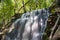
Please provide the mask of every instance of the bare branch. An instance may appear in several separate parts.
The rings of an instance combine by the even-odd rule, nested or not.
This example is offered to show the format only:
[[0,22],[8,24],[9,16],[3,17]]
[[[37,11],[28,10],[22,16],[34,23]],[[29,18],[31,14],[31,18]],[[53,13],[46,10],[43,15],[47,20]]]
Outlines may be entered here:
[[18,14],[20,10],[27,4],[32,0],[30,0],[24,4],[20,9],[19,7]]
[[58,17],[56,21],[54,27],[53,25],[52,31],[50,35],[49,40],[52,40],[52,36],[55,29],[58,23],[60,16],[58,13]]

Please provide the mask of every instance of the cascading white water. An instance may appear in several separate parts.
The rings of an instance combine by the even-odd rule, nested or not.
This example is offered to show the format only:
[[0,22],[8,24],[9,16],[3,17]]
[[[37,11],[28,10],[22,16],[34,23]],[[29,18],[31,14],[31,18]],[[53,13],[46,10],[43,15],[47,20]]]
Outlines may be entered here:
[[38,9],[40,10],[35,10],[31,12],[25,13],[21,16],[21,18],[16,20],[12,25],[10,28],[9,33],[6,34],[5,39],[6,40],[44,40],[42,38],[47,25],[47,21],[49,14],[49,9]]

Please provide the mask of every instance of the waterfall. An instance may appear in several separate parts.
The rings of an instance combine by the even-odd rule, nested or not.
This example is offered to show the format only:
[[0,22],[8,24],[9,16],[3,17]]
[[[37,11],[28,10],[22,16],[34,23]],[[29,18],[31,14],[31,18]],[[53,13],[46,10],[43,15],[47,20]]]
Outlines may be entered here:
[[45,30],[47,26],[47,22],[49,15],[49,9],[43,9],[45,8],[42,9],[34,10],[30,12],[25,13],[20,17],[22,18],[17,19],[11,26],[8,33],[5,35],[5,40],[44,40],[42,38]]

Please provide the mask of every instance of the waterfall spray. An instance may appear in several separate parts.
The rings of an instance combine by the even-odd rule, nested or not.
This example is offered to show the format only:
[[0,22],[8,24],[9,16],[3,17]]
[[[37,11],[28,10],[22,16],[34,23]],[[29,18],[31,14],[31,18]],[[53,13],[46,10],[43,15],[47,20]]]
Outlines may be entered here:
[[12,24],[11,28],[14,30],[12,30],[8,33],[6,34],[5,39],[6,40],[43,40],[42,37],[43,39],[43,35],[45,30],[47,26],[47,20],[49,16],[49,9],[37,9],[39,10],[35,10],[30,12],[25,13],[21,16],[22,17],[18,19]]

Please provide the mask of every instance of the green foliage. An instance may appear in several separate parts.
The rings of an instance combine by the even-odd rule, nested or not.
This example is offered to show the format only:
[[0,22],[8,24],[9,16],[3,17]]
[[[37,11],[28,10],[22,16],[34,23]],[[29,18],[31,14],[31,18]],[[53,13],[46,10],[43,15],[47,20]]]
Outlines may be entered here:
[[0,0],[0,23],[3,19],[7,20],[5,19],[9,19],[16,13],[24,13],[25,10],[26,12],[38,9],[43,8],[49,8],[47,7],[51,6],[52,2],[52,0]]
[[0,4],[1,4],[0,7],[0,13],[1,17],[0,15],[0,21],[4,20],[2,19],[7,19],[11,17],[14,13],[14,6],[12,0],[8,1],[10,0],[2,0]]

